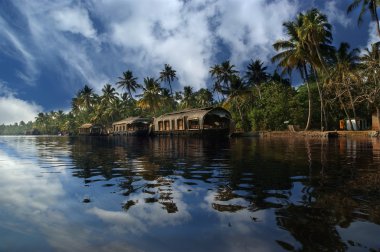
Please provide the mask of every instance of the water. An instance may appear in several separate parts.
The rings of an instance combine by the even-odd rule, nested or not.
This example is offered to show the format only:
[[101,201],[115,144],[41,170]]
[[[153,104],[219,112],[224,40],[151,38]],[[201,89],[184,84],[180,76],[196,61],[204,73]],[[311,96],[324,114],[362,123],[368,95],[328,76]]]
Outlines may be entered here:
[[274,139],[243,138],[224,140],[208,140],[185,138],[141,138],[105,137],[101,138],[37,137],[0,137],[0,251],[301,251],[379,251],[380,244],[380,139],[337,139],[333,140],[280,138]]

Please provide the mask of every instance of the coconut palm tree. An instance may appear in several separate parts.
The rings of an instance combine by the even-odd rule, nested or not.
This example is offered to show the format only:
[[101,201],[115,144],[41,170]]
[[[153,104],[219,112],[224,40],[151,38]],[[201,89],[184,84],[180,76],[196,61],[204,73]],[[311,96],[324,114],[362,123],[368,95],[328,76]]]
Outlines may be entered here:
[[[211,75],[211,77],[215,79],[213,90],[215,92],[221,93],[223,95],[222,89],[224,88],[228,88],[230,84],[231,76],[236,74],[239,72],[234,69],[236,65],[231,65],[229,61],[228,60],[223,62],[219,65],[219,64],[214,65],[209,71]],[[222,98],[224,99],[224,95]]]
[[185,109],[188,108],[194,108],[195,106],[195,99],[193,89],[191,86],[185,86],[183,90],[183,98],[181,102],[181,108]]
[[94,102],[95,98],[95,95],[92,88],[91,88],[87,85],[85,85],[84,88],[79,91],[79,98],[81,102],[82,105],[87,112],[89,112],[92,110],[92,106]]
[[246,114],[247,104],[249,104],[252,92],[248,83],[243,81],[238,75],[232,75],[229,81],[230,85],[228,87],[224,87],[222,91],[226,96],[227,94],[227,98],[222,105],[228,109],[234,110],[238,112],[243,130],[245,131],[249,130],[248,123],[245,117]]
[[303,23],[303,14],[301,14],[293,21],[282,23],[288,36],[288,40],[279,40],[274,43],[273,46],[276,51],[280,51],[279,53],[272,57],[272,62],[278,62],[278,66],[283,69],[282,73],[284,74],[285,72],[289,73],[295,69],[299,71],[301,76],[306,84],[307,89],[308,93],[308,117],[306,125],[305,130],[309,129],[311,125],[312,101],[310,88],[309,85],[309,78],[308,67],[310,64],[308,61],[309,58],[308,49],[300,38],[298,30],[302,27]]
[[267,67],[262,65],[265,64],[260,60],[254,60],[256,61],[251,60],[247,67],[247,70],[245,76],[246,81],[247,79],[248,84],[253,86],[257,88],[259,94],[260,100],[261,98],[260,85],[268,81],[269,77],[268,73],[266,72],[267,68]]
[[327,16],[323,14],[317,9],[312,9],[303,14],[302,15],[302,24],[297,31],[301,41],[303,42],[308,49],[308,61],[310,62],[315,77],[319,95],[320,101],[320,106],[321,118],[320,116],[321,131],[323,128],[323,121],[327,129],[327,124],[326,115],[324,107],[324,100],[323,89],[319,82],[318,75],[318,70],[321,76],[327,75],[328,71],[323,53],[327,54],[331,54],[333,51],[333,47],[330,45],[332,41],[332,34],[331,30],[332,28],[331,24],[327,21]]
[[361,5],[360,11],[358,19],[358,24],[362,24],[364,14],[368,11],[370,13],[371,17],[376,23],[377,32],[380,38],[380,23],[379,16],[377,12],[377,9],[380,5],[380,1],[378,0],[353,0],[351,4],[349,5],[347,9],[347,13],[349,13],[353,11],[353,10],[357,8]]
[[211,91],[210,93],[210,90],[203,88],[202,88],[194,94],[195,99],[197,107],[207,107],[212,106],[213,102],[213,96]]
[[165,64],[164,67],[164,68],[160,73],[160,75],[159,80],[162,82],[167,82],[170,88],[170,95],[173,96],[173,93],[171,83],[172,82],[177,78],[176,75],[176,71],[172,69],[172,68],[169,64]]
[[118,98],[117,97],[118,94],[115,89],[111,84],[106,84],[102,89],[101,101],[104,103],[111,103]]
[[136,91],[136,89],[140,88],[140,86],[137,82],[137,77],[134,77],[132,71],[128,70],[125,72],[123,72],[123,76],[122,77],[118,77],[119,81],[115,83],[118,87],[126,90],[131,98],[133,98],[132,93]]
[[147,109],[148,110],[155,115],[156,115],[159,108],[161,104],[161,88],[159,83],[156,79],[149,77],[144,78],[144,79],[143,94],[139,95],[139,97],[142,97],[138,101],[137,105],[143,109]]
[[334,49],[328,45],[330,45],[332,41],[332,34],[331,30],[332,28],[331,24],[327,21],[327,16],[323,14],[317,9],[311,9],[304,14],[300,14],[302,19],[302,24],[297,30],[299,36],[301,41],[305,44],[308,49],[310,63],[316,68],[322,69],[327,72],[327,70],[324,58],[322,54],[322,50]]

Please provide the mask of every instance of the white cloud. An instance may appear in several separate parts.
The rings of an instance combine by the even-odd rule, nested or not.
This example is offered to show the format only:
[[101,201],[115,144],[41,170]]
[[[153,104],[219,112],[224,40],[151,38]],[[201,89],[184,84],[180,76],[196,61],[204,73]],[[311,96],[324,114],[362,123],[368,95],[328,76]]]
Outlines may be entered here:
[[33,102],[29,102],[15,97],[16,93],[10,89],[0,81],[0,124],[12,124],[16,122],[24,121],[25,122],[34,120],[38,113],[42,111],[42,107],[38,105]]
[[25,122],[30,121],[34,121],[38,113],[42,111],[42,107],[34,103],[31,103],[11,96],[9,97],[0,97],[0,124],[12,124],[16,122],[24,121]]
[[88,38],[96,38],[96,32],[93,26],[91,21],[87,10],[79,8],[71,8],[67,7],[67,8],[60,9],[52,12],[51,14],[56,23],[56,27],[60,30],[67,31],[80,34]]
[[379,42],[380,40],[376,27],[376,23],[373,21],[374,22],[370,22],[369,25],[368,31],[369,35],[367,47],[370,48],[371,48],[371,45],[376,42]]
[[[209,76],[208,71],[211,65],[215,64],[215,56],[219,49],[216,41],[221,40],[229,47],[221,50],[231,50],[231,61],[236,64],[246,61],[253,57],[259,57],[268,58],[272,51],[272,42],[282,36],[282,23],[294,16],[297,10],[297,2],[289,0],[273,1],[269,3],[263,0],[255,1],[186,1],[163,1],[144,1],[132,2],[116,1],[106,2],[105,6],[97,6],[115,14],[115,18],[106,20],[110,23],[110,37],[113,43],[122,48],[125,62],[136,66],[149,74],[159,72],[165,62],[171,64],[177,71],[181,86],[190,85],[196,88],[204,87]],[[116,8],[129,10],[125,13],[119,13]]]
[[[107,82],[111,83],[127,69],[131,69],[141,82],[145,76],[157,77],[164,64],[168,63],[176,70],[181,86],[190,85],[197,89],[205,86],[209,78],[209,68],[220,60],[215,57],[222,50],[224,55],[231,55],[231,62],[238,65],[248,61],[252,58],[268,59],[273,52],[272,43],[283,36],[283,22],[293,18],[298,10],[298,0],[274,0],[269,2],[264,0],[247,1],[243,0],[214,0],[202,1],[162,0],[152,1],[148,0],[134,1],[112,0],[110,1],[92,1],[79,5],[69,1],[38,1],[16,2],[19,9],[26,18],[31,35],[29,47],[34,48],[40,55],[41,63],[55,70],[66,83],[76,83],[76,89],[88,84],[98,90]],[[82,35],[80,36],[67,36],[68,32]],[[225,45],[221,49],[220,42]],[[74,88],[70,84],[64,84]]]
[[[18,76],[23,80],[24,80],[26,84],[30,85],[34,85],[39,72],[36,66],[36,62],[35,58],[29,50],[28,46],[14,30],[5,22],[3,18],[0,17],[0,25],[3,29],[0,29],[0,37],[9,43],[8,47],[10,48],[6,51],[10,56],[23,63],[26,68],[22,71],[16,71]],[[0,47],[7,48],[7,46],[3,44],[3,47],[0,43]]]
[[333,1],[326,1],[323,12],[328,16],[328,19],[330,23],[337,23],[341,25],[346,28],[350,25],[352,24],[352,19],[347,15],[345,11],[337,7],[337,2]]
[[295,16],[298,11],[298,6],[297,1],[285,0],[277,0],[269,2],[265,0],[248,1],[242,0],[230,0],[228,1],[220,1],[218,7],[220,13],[220,25],[217,29],[217,34],[229,47],[232,53],[231,58],[232,63],[238,64],[253,58],[259,58],[265,61],[270,57],[273,50],[272,43],[283,36],[283,29],[282,24],[286,21],[290,20]]

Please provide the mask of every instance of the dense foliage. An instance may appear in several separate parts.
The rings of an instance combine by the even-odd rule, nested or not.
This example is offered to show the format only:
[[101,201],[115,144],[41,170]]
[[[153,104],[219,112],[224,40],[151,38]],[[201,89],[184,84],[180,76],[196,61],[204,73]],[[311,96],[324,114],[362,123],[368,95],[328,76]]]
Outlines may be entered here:
[[[277,69],[272,75],[260,59],[251,60],[244,70],[240,72],[229,60],[210,67],[209,73],[213,82],[211,90],[207,89],[194,90],[191,86],[184,86],[182,91],[172,92],[177,80],[176,72],[169,64],[165,64],[158,77],[146,77],[141,84],[129,69],[122,73],[115,85],[105,84],[101,93],[97,95],[88,84],[81,88],[72,100],[72,109],[67,114],[61,111],[38,114],[34,122],[22,122],[6,126],[0,125],[0,134],[43,134],[76,133],[79,126],[84,123],[97,123],[110,127],[113,122],[131,116],[157,116],[164,113],[183,109],[213,106],[222,106],[231,111],[237,129],[242,131],[257,130],[284,130],[290,123],[305,129],[337,129],[340,118],[354,120],[361,118],[371,121],[371,113],[376,112],[380,116],[380,41],[365,50],[351,49],[349,43],[342,43],[336,48],[332,45],[333,39],[332,27],[326,16],[316,9],[312,9],[304,13],[300,13],[294,20],[283,23],[288,38],[274,42],[273,46],[277,53],[271,60],[279,65]],[[347,9],[351,11],[362,3],[365,7],[370,2],[370,14],[377,19],[377,1],[362,1],[356,0]],[[290,81],[294,69],[304,82],[295,88]],[[364,13],[360,13],[360,19]]]

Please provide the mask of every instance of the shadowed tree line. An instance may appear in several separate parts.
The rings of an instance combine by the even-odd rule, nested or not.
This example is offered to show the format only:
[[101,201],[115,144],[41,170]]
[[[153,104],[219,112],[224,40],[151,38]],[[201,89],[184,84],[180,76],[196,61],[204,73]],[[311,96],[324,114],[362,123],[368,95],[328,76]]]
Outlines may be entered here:
[[[271,60],[278,65],[274,72],[270,73],[261,59],[252,59],[241,72],[228,60],[210,67],[209,72],[212,82],[209,88],[193,89],[190,83],[181,90],[177,89],[178,79],[177,73],[171,65],[165,64],[157,76],[147,76],[140,82],[130,69],[123,73],[115,84],[105,84],[99,95],[88,85],[80,89],[72,100],[72,110],[67,113],[61,112],[39,113],[29,130],[35,129],[42,133],[55,134],[59,132],[74,132],[83,123],[98,123],[110,127],[113,122],[131,116],[157,116],[164,113],[185,109],[213,106],[221,106],[231,111],[237,129],[242,131],[259,130],[286,130],[287,123],[298,125],[305,130],[316,129],[338,129],[339,119],[347,119],[350,124],[359,117],[370,121],[372,112],[376,112],[380,119],[380,41],[361,51],[355,48],[351,49],[349,43],[341,42],[338,47],[333,46],[333,28],[326,16],[317,9],[311,9],[296,16],[294,20],[286,21],[283,26],[287,37],[274,42],[273,46],[276,51]],[[368,11],[374,20],[380,37],[379,19],[377,13],[379,0],[354,0],[347,8],[348,13],[360,7],[358,22],[361,23],[364,14]],[[0,134],[6,134],[20,126],[19,125],[1,126]],[[299,84],[294,76],[295,71],[303,83]]]

